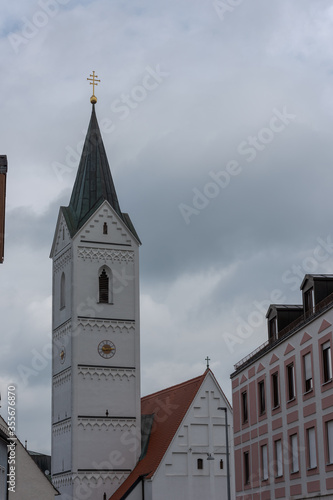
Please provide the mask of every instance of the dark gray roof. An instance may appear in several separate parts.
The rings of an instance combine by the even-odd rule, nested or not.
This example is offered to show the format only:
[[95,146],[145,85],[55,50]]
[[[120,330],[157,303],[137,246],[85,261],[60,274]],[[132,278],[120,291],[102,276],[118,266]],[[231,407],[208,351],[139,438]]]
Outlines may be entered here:
[[33,451],[27,450],[29,454],[41,471],[45,474],[45,471],[49,471],[49,476],[51,472],[51,456],[39,453]]
[[303,279],[302,283],[301,283],[300,287],[301,291],[305,283],[308,279],[321,280],[326,281],[333,280],[333,274],[306,274]]

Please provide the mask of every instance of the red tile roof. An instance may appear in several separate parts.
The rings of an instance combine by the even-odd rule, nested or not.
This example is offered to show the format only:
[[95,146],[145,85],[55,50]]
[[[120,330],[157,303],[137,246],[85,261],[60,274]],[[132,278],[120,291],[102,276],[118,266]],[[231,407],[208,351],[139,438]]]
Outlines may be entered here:
[[206,376],[210,370],[206,370],[204,374],[188,381],[141,398],[141,411],[142,415],[147,415],[154,414],[154,419],[150,435],[147,451],[144,457],[138,462],[136,466],[124,482],[111,497],[110,500],[120,500],[124,499],[127,492],[139,481],[141,477],[152,478],[168,448]]

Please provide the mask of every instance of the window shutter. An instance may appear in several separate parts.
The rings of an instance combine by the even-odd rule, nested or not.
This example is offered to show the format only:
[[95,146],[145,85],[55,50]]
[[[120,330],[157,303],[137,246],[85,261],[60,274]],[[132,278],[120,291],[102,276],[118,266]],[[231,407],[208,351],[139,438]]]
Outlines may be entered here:
[[308,431],[308,438],[309,458],[309,468],[313,468],[317,467],[316,446],[315,432],[315,428],[309,428]]
[[295,434],[291,436],[291,441],[292,461],[292,472],[295,472],[299,471],[299,467],[298,450],[298,443],[297,434]]
[[262,478],[263,480],[267,480],[268,478],[268,458],[267,449],[267,445],[263,445],[262,448]]
[[331,420],[327,422],[327,430],[328,448],[328,460],[330,464],[333,464],[333,420]]
[[277,471],[277,476],[281,476],[283,475],[283,471],[282,452],[282,445],[281,440],[279,440],[275,442],[276,446],[276,453]]
[[304,363],[305,375],[305,379],[308,380],[312,378],[312,373],[311,358],[311,354],[309,353],[304,356]]

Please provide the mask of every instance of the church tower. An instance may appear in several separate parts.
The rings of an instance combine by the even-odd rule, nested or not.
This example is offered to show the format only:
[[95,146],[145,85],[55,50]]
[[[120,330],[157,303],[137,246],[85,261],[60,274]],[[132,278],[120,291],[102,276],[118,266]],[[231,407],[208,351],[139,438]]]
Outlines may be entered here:
[[52,482],[61,494],[58,500],[107,500],[131,472],[139,458],[141,449],[139,284],[139,249],[140,241],[128,214],[121,211],[98,124],[95,111],[97,100],[93,94],[91,117],[69,205],[60,209],[51,254],[53,261],[53,309],[52,328],[53,332],[52,441]]

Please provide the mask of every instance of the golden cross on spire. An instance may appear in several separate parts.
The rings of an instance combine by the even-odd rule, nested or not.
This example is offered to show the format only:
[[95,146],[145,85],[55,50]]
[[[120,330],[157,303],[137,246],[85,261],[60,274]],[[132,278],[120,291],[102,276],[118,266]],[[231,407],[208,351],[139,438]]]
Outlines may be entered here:
[[97,87],[98,83],[96,83],[101,81],[97,79],[97,75],[95,75],[95,71],[92,72],[94,73],[89,76],[93,78],[87,78],[87,80],[91,80],[90,83],[92,86],[93,84],[93,94],[90,100],[92,104],[95,104],[97,101],[97,99],[95,95],[94,94],[95,90],[94,92],[95,84]]

